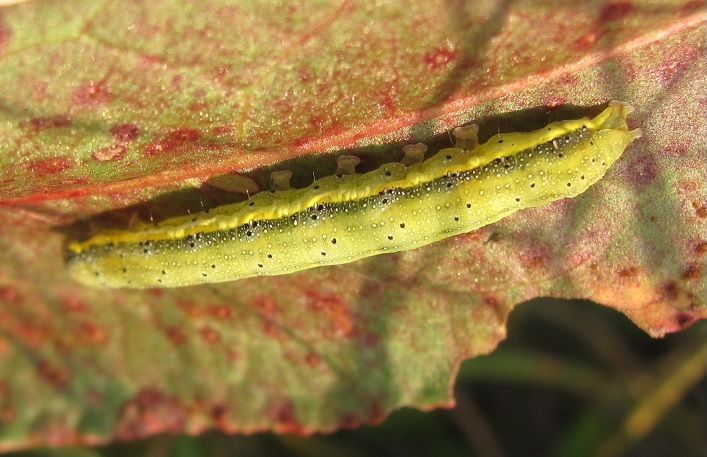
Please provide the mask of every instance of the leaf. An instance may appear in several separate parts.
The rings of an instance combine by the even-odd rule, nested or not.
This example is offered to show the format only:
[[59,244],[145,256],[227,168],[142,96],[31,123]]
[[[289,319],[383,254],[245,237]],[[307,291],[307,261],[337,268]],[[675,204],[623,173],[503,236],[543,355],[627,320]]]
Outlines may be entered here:
[[[460,360],[492,351],[505,334],[506,317],[517,303],[538,296],[588,298],[621,311],[654,337],[677,331],[705,316],[705,118],[705,12],[697,2],[595,2],[564,4],[529,3],[363,2],[142,2],[36,1],[0,9],[0,201],[3,218],[0,287],[0,450],[43,444],[94,443],[147,436],[166,431],[196,433],[213,426],[232,433],[271,429],[281,432],[309,433],[378,422],[404,404],[426,409],[453,404],[451,388]],[[66,233],[75,235],[82,227],[67,224],[91,217],[90,225],[126,225],[131,218],[164,218],[235,199],[221,189],[258,190],[272,169],[291,168],[300,184],[332,172],[333,158],[343,150],[357,153],[369,169],[395,159],[401,145],[421,140],[444,147],[449,129],[475,119],[486,138],[500,131],[528,130],[558,118],[590,114],[614,97],[637,107],[630,121],[645,133],[597,185],[579,197],[519,213],[489,227],[420,249],[292,275],[189,288],[141,291],[85,289],[72,282],[63,267],[61,252]]]

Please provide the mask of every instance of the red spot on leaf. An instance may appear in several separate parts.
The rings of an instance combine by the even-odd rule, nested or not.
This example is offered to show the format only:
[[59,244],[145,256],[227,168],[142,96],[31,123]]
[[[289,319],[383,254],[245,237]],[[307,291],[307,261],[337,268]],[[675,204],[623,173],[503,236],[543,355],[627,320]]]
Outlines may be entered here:
[[41,326],[32,322],[23,321],[18,323],[16,330],[16,336],[21,342],[30,347],[38,347],[42,345],[46,342],[46,337],[51,333],[43,326]]
[[369,281],[366,285],[360,292],[362,298],[373,300],[380,298],[381,294],[387,291],[387,287],[386,289],[381,282],[377,282]]
[[1,53],[2,49],[7,43],[12,35],[12,33],[11,29],[6,26],[2,16],[0,16],[0,51]]
[[352,414],[343,414],[339,419],[337,429],[351,429],[359,427],[361,424],[361,420],[359,417]]
[[70,297],[66,298],[62,298],[61,303],[63,310],[67,312],[77,312],[75,313],[85,312],[87,308],[86,304],[78,298],[74,297]]
[[704,7],[704,2],[701,0],[693,0],[685,3],[680,6],[679,10],[680,10],[687,13],[692,12],[697,9],[701,11]]
[[616,21],[620,20],[624,18],[631,13],[634,9],[633,3],[625,2],[616,2],[610,3],[604,5],[599,15],[598,20],[601,22],[612,21]]
[[216,330],[211,327],[205,326],[200,329],[199,331],[201,335],[203,340],[207,343],[212,344],[216,344],[220,342],[221,338],[220,334]]
[[164,330],[171,342],[176,345],[180,345],[186,343],[187,339],[186,335],[182,329],[178,327],[172,326],[167,326]]
[[155,389],[143,389],[130,401],[134,404],[138,406],[142,409],[153,409],[159,406],[167,401],[167,397],[161,392]]
[[303,137],[297,138],[292,141],[292,145],[295,147],[301,147],[305,145],[310,141],[308,136]]
[[696,255],[703,256],[707,253],[707,242],[701,241],[702,242],[697,242],[694,247],[694,252]]
[[208,110],[209,104],[205,102],[195,102],[191,104],[190,104],[188,109],[191,111],[196,111],[196,112]]
[[221,404],[217,404],[212,406],[210,413],[210,415],[215,424],[223,429],[226,424],[228,418],[227,415],[227,409],[225,405]]
[[680,80],[684,75],[692,66],[695,61],[700,59],[703,53],[703,49],[696,47],[683,47],[680,51],[674,58],[666,57],[654,71],[664,87],[668,88]]
[[225,125],[217,126],[213,127],[212,131],[216,134],[219,135],[233,135],[235,134],[235,130],[234,126],[229,124],[230,125]]
[[633,82],[638,76],[642,75],[642,68],[638,68],[632,61],[626,61],[622,63],[622,71],[623,77],[626,82]]
[[589,50],[599,41],[603,34],[601,31],[596,30],[585,34],[574,40],[569,46],[572,50],[585,52]]
[[232,319],[232,309],[228,305],[224,304],[214,304],[209,307],[209,314],[219,319],[223,320]]
[[307,290],[306,295],[309,300],[308,305],[314,312],[321,314],[328,323],[327,327],[337,335],[347,337],[352,335],[355,330],[356,326],[355,320],[349,308],[339,296],[333,295],[322,294],[315,290]]
[[57,337],[53,343],[56,349],[63,354],[68,354],[75,346],[74,342],[75,338],[71,338],[73,341],[69,341],[70,337],[62,335]]
[[92,346],[104,344],[108,339],[105,331],[102,327],[90,322],[82,322],[76,335],[77,340],[84,345],[90,345]]
[[[182,83],[186,80],[186,75],[182,74],[179,74],[172,77],[171,86],[175,92],[180,91],[182,87]],[[196,93],[194,96],[197,97]]]
[[114,160],[122,158],[126,152],[126,146],[120,144],[110,146],[101,148],[96,151],[92,154],[92,158],[96,160],[101,162]]
[[276,322],[280,314],[279,307],[273,298],[268,296],[259,296],[254,298],[251,305],[261,317],[263,321],[263,331],[267,334],[274,337],[281,337],[281,332]]
[[11,304],[15,305],[23,302],[23,297],[14,287],[10,286],[0,286],[0,301],[4,304]]
[[462,241],[464,245],[468,244],[473,246],[477,242],[488,239],[490,230],[488,226],[487,226],[471,232],[459,234],[456,238]]
[[145,148],[145,154],[150,155],[159,155],[169,153],[179,148],[189,145],[198,141],[201,135],[199,131],[195,129],[183,128],[170,132],[164,139],[156,141]]
[[39,377],[56,389],[61,389],[68,383],[70,376],[67,371],[59,367],[52,365],[49,361],[43,360],[38,360],[36,367]]
[[624,278],[632,278],[638,275],[641,269],[635,266],[631,266],[633,267],[628,267],[623,269],[618,272],[619,277]]
[[586,52],[594,47],[603,37],[608,32],[613,32],[613,26],[608,23],[618,23],[626,16],[630,14],[633,9],[632,3],[626,2],[613,2],[605,5],[599,13],[595,24],[596,29],[592,30],[576,39],[568,46],[573,50]]
[[375,347],[379,344],[380,340],[380,335],[377,333],[375,333],[365,330],[358,332],[357,337],[364,347],[369,348]]
[[693,280],[702,278],[703,274],[701,266],[697,264],[688,265],[682,275],[683,279]]
[[313,115],[308,118],[306,122],[316,130],[322,131],[323,130],[322,126],[328,121],[328,118],[322,115]]
[[701,189],[702,184],[700,181],[691,179],[685,180],[678,180],[675,185],[677,192],[682,196],[686,196],[689,198],[692,194],[697,193],[701,193],[700,189]]
[[386,91],[382,91],[377,94],[379,98],[375,104],[380,108],[385,107],[387,111],[392,113],[396,110],[397,104],[397,97],[393,94],[394,90],[392,89]]
[[503,307],[501,302],[496,295],[493,295],[489,293],[484,293],[482,296],[484,303],[493,310],[496,315],[500,316],[502,311]]
[[107,104],[110,101],[111,97],[104,82],[92,82],[80,86],[74,91],[72,99],[75,104],[87,107],[93,107]]
[[637,156],[630,161],[626,166],[628,179],[632,182],[638,185],[645,186],[653,182],[656,178],[658,174],[658,168],[656,167],[654,158],[649,155],[643,155],[641,156]]
[[0,407],[0,423],[8,423],[14,420],[15,418],[15,414],[13,408],[9,405],[3,405],[1,406]]
[[152,296],[157,298],[161,297],[166,294],[165,293],[165,289],[159,288],[154,288],[150,289],[147,289],[146,292],[147,293]]
[[183,431],[186,419],[186,411],[184,406],[177,398],[169,397],[155,389],[146,388],[142,390],[133,398],[125,403],[120,413],[119,420],[115,428],[117,436],[123,439],[133,439],[167,431],[176,432]]
[[171,132],[167,135],[165,139],[169,142],[180,143],[189,143],[196,142],[201,136],[201,132],[195,129],[183,128]]
[[30,119],[29,123],[30,127],[36,131],[40,131],[55,128],[67,127],[72,124],[67,117],[60,115],[44,118],[34,118]]
[[696,321],[698,317],[697,314],[691,313],[678,313],[676,316],[675,321],[678,327],[682,329],[689,327],[692,323]]
[[314,78],[315,76],[314,72],[309,69],[303,69],[299,71],[300,82],[306,82]]
[[289,401],[282,401],[274,407],[273,417],[275,424],[275,428],[278,433],[296,433],[303,430],[302,426],[297,422],[292,403]]
[[673,281],[669,281],[662,286],[662,294],[664,298],[670,301],[674,301],[678,298],[679,294],[679,289],[677,284]]
[[576,74],[572,73],[569,73],[561,75],[557,81],[558,84],[565,85],[578,85],[579,83],[579,79]]
[[137,125],[130,123],[125,123],[121,124],[118,124],[112,127],[110,131],[111,135],[113,136],[114,140],[120,143],[125,143],[137,139],[140,133],[140,129]]
[[177,301],[177,306],[186,314],[192,318],[198,318],[204,316],[204,311],[202,307],[195,302],[190,300],[185,299],[181,299]]
[[521,253],[521,259],[525,267],[531,269],[541,269],[546,267],[548,263],[548,257],[546,253],[539,247],[535,247],[537,248],[532,248]]
[[676,139],[668,145],[663,149],[663,153],[669,156],[684,157],[687,153],[689,149],[690,145],[688,143],[682,142]]
[[436,68],[447,65],[450,62],[456,59],[457,53],[455,50],[447,48],[438,48],[434,50],[425,54],[423,60],[427,63],[429,67]]
[[53,157],[55,158],[40,159],[32,161],[27,166],[29,170],[39,177],[60,173],[71,167],[67,157]]
[[699,218],[703,219],[707,218],[707,209],[703,203],[695,201],[696,202],[692,202],[692,205],[695,210],[695,215]]
[[315,353],[311,352],[309,352],[306,357],[306,362],[308,366],[312,367],[316,367],[321,362],[321,358]]
[[232,348],[227,348],[225,352],[226,356],[226,357],[231,364],[234,364],[238,362],[241,358],[241,353],[236,350]]
[[681,73],[681,70],[686,67],[685,61],[679,60],[670,60],[657,68],[658,73],[663,81],[663,83],[668,84],[675,79],[676,76]]
[[380,401],[376,399],[372,403],[369,409],[368,422],[372,424],[376,424],[379,423],[386,418],[386,414],[385,410],[381,406]]

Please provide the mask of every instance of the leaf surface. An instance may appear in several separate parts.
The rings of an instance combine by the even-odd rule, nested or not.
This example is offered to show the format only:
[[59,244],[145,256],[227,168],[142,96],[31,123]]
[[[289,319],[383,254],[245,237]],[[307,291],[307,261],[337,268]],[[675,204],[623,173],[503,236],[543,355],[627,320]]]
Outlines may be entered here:
[[[146,436],[165,431],[197,432],[213,426],[232,433],[268,429],[306,434],[379,421],[403,404],[425,409],[453,404],[451,388],[460,360],[492,351],[504,337],[507,316],[516,304],[537,296],[588,298],[621,311],[652,336],[678,331],[705,316],[705,92],[705,12],[698,2],[469,2],[288,2],[137,2],[32,1],[0,10],[0,209],[6,222],[0,229],[0,450],[44,444],[93,443]],[[143,291],[86,289],[70,281],[62,263],[62,242],[91,226],[127,226],[135,217],[160,219],[235,200],[264,188],[271,170],[290,169],[301,187],[334,171],[334,158],[344,151],[360,156],[365,170],[398,159],[401,145],[419,141],[446,148],[450,128],[472,121],[480,123],[482,140],[498,132],[531,130],[553,120],[594,114],[613,98],[636,106],[629,123],[645,132],[598,184],[577,198],[519,212],[491,226],[423,248],[290,275],[187,288]]]

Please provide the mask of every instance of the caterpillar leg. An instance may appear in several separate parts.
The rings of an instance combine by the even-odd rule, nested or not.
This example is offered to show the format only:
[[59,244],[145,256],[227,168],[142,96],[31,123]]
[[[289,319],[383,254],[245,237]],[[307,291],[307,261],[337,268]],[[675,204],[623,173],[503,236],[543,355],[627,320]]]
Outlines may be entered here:
[[291,188],[290,184],[290,180],[293,174],[290,170],[282,170],[280,171],[276,171],[271,173],[270,180],[270,189],[273,191],[287,190]]
[[632,142],[642,137],[643,134],[641,129],[640,128],[636,128],[636,129],[631,130],[628,132],[630,139],[631,143]]
[[402,150],[405,156],[401,159],[401,163],[407,166],[410,166],[424,161],[424,156],[428,148],[427,146],[422,143],[415,144],[410,144],[403,147]]
[[452,133],[455,139],[455,148],[458,148],[466,150],[471,150],[478,146],[478,135],[479,126],[476,124],[470,124],[472,125],[458,127],[453,130]]
[[361,161],[359,157],[348,155],[344,155],[337,158],[337,169],[335,173],[337,175],[351,175],[355,174],[355,167],[360,164]]

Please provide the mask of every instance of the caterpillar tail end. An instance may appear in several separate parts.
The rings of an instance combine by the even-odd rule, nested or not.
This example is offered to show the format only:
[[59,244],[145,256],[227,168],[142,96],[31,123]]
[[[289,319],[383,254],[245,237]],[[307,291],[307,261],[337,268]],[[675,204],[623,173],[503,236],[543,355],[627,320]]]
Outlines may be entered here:
[[608,103],[608,107],[601,113],[591,120],[591,122],[596,130],[612,130],[616,129],[628,134],[629,143],[641,137],[642,133],[641,129],[636,129],[629,131],[627,124],[627,119],[629,115],[635,111],[635,108],[627,102],[616,100],[612,100]]
[[618,100],[612,100],[607,104],[610,106],[621,106],[623,112],[626,117],[635,111],[635,108],[630,104],[629,103]]
[[[635,111],[635,108],[629,103],[617,100],[611,100],[608,105],[616,108],[620,111],[623,117],[627,117]],[[629,142],[632,142],[642,137],[643,133],[640,127],[632,130],[628,131],[629,138]]]

